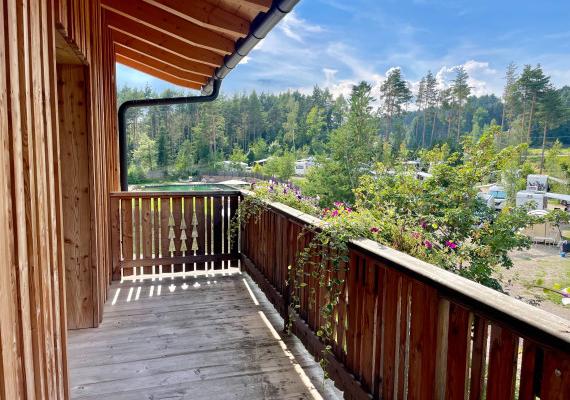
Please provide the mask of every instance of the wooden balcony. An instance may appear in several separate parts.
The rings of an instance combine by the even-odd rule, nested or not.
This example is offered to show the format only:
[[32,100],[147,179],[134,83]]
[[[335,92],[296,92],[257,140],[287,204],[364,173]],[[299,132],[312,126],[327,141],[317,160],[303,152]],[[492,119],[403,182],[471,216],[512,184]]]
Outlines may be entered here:
[[[113,275],[117,280],[112,286],[100,328],[70,333],[69,344],[72,396],[79,398],[292,398],[332,398],[340,393],[323,387],[318,377],[319,368],[304,351],[320,358],[324,345],[316,334],[323,321],[318,311],[326,301],[326,292],[308,270],[298,294],[301,301],[292,325],[295,336],[288,337],[280,333],[289,315],[290,288],[286,283],[289,265],[294,265],[297,253],[310,241],[311,232],[303,228],[319,223],[316,219],[280,204],[270,204],[260,218],[249,222],[236,237],[230,235],[230,221],[243,193],[117,193],[111,195]],[[470,399],[566,399],[570,388],[570,322],[369,240],[351,242],[348,264],[339,269],[337,277],[345,282],[334,316],[333,350],[327,357],[327,371],[345,398]]]
[[282,320],[248,276],[233,268],[226,272],[208,276],[188,275],[184,277],[137,281],[113,282],[111,289],[111,298],[104,307],[104,319],[99,328],[71,331],[68,338],[71,397],[79,399],[214,399],[309,399],[322,382],[320,367],[303,348],[298,340],[281,334]]

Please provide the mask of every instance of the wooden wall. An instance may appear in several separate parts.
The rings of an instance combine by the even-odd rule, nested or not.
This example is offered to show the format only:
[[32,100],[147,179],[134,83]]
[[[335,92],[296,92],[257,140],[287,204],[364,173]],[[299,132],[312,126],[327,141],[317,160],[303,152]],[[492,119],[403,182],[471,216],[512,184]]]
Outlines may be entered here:
[[[80,276],[78,282],[84,283],[92,279],[92,292],[88,307],[84,306],[68,310],[68,319],[71,327],[95,327],[102,319],[102,312],[107,293],[107,286],[111,275],[110,233],[108,228],[109,192],[117,189],[118,181],[118,141],[116,125],[117,112],[116,99],[114,55],[111,38],[107,29],[102,30],[102,15],[99,1],[79,0],[54,0],[55,22],[56,29],[66,40],[69,46],[87,66],[89,92],[90,114],[88,129],[91,133],[89,147],[89,153],[91,168],[89,176],[91,193],[92,209],[91,262],[94,268],[90,277]],[[68,301],[71,296],[76,296],[74,303],[82,302],[84,294],[77,291],[73,294],[68,291]],[[71,321],[88,321],[93,313],[93,321],[91,325],[85,324],[73,325]]]
[[63,219],[67,315],[68,329],[86,328],[96,326],[98,321],[93,304],[97,301],[95,294],[97,294],[95,257],[92,256],[93,246],[92,220],[93,192],[91,185],[92,160],[90,156],[91,133],[89,129],[89,121],[90,115],[87,67],[83,65],[57,64],[59,127],[61,173],[62,179],[62,205],[65,212]]
[[99,1],[3,0],[0,4],[0,152],[0,251],[2,262],[0,269],[0,399],[46,399],[67,398],[65,289],[60,154],[58,134],[58,119],[55,36],[57,29],[72,46],[89,70],[89,95],[92,106],[88,122],[93,139],[88,149],[93,162],[93,171],[90,183],[94,204],[92,211],[96,292],[93,313],[97,322],[101,319],[101,306],[105,299],[109,273],[108,192],[118,188],[114,62],[110,39],[101,32]]

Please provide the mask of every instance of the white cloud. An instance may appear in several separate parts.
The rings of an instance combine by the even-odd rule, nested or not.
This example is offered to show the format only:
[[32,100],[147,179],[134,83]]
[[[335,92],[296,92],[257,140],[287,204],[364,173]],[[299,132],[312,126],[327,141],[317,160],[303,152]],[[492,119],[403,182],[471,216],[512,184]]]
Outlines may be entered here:
[[279,25],[279,29],[288,37],[300,43],[305,43],[305,37],[309,34],[320,33],[325,31],[320,25],[312,24],[305,20],[297,16],[294,10],[288,14],[284,18]]
[[476,60],[469,60],[462,64],[451,66],[444,66],[440,68],[436,75],[440,88],[450,87],[449,86],[454,78],[457,70],[462,65],[469,76],[468,83],[471,88],[471,94],[478,96],[489,94],[493,94],[500,96],[502,88],[501,75],[498,71],[490,67],[490,63]]

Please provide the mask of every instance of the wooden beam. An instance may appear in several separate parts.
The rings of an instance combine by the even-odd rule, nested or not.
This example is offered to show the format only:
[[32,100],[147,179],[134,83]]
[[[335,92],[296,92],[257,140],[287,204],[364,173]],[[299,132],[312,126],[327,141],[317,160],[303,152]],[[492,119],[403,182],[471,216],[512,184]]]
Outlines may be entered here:
[[208,77],[184,70],[170,65],[148,55],[123,46],[119,44],[115,44],[115,53],[136,61],[156,69],[185,80],[203,85],[208,81]]
[[171,52],[164,50],[160,47],[154,45],[134,37],[132,37],[122,32],[113,30],[112,35],[115,45],[119,45],[147,55],[147,56],[155,58],[165,63],[183,70],[209,77],[213,75],[215,68],[204,64],[189,60]]
[[143,0],[146,2],[173,14],[204,27],[229,34],[238,37],[243,37],[248,34],[250,23],[245,19],[226,10],[219,6],[203,0],[182,1],[176,0]]
[[201,47],[225,54],[229,54],[233,52],[235,48],[235,42],[218,33],[198,25],[176,15],[170,13],[140,0],[134,1],[125,1],[103,0],[101,3],[103,8],[126,17],[186,42]]
[[272,0],[228,0],[230,3],[234,3],[239,6],[244,5],[257,11],[258,12],[266,12],[270,9],[272,4]]
[[215,52],[192,45],[152,28],[115,13],[106,11],[105,14],[105,20],[108,26],[114,31],[121,32],[139,40],[189,60],[209,65],[213,67],[217,67],[221,65],[223,61],[223,56]]
[[154,77],[176,85],[184,87],[193,89],[200,90],[202,85],[192,82],[181,79],[177,77],[156,69],[148,66],[135,60],[130,59],[119,54],[116,54],[116,61],[121,64],[135,69],[145,73]]

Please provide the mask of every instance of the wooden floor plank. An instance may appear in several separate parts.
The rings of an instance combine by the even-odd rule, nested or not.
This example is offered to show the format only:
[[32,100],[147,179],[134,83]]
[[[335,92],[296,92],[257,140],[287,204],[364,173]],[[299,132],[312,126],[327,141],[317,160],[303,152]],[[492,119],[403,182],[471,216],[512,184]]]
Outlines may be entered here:
[[[72,398],[77,399],[249,399],[314,399],[317,388],[316,398],[335,398],[340,394],[329,384],[323,386],[321,369],[293,336],[278,341],[264,320],[269,320],[276,331],[282,330],[282,320],[247,275],[234,274],[229,276],[177,278],[173,280],[113,283],[105,309],[103,321],[99,328],[71,331],[69,339],[69,362]],[[307,385],[298,374],[299,366],[311,379]],[[260,304],[255,304],[243,280],[248,282]],[[157,285],[161,285],[161,294],[157,295]],[[291,352],[285,354],[283,345]],[[169,285],[174,285],[174,291],[169,290]]]

